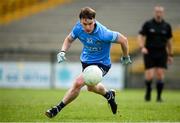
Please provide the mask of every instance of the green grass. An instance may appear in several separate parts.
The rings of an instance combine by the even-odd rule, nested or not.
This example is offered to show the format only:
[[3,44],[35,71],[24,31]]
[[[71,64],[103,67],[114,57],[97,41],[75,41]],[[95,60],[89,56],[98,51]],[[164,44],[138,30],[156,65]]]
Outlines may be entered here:
[[0,89],[0,122],[6,122],[11,121],[16,122],[20,121],[23,122],[27,121],[36,122],[79,122],[113,122],[136,121],[173,121],[180,122],[180,91],[175,91],[165,90],[163,96],[165,101],[162,103],[157,103],[155,100],[156,93],[153,91],[153,98],[151,102],[144,102],[143,98],[144,96],[144,90],[128,90],[118,91],[116,99],[118,103],[118,115],[113,115],[110,110],[105,99],[101,96],[86,91],[82,91],[79,97],[73,102],[61,111],[62,112],[52,119],[48,119],[43,113],[50,107],[58,103],[66,92],[65,90],[49,90],[27,89]]

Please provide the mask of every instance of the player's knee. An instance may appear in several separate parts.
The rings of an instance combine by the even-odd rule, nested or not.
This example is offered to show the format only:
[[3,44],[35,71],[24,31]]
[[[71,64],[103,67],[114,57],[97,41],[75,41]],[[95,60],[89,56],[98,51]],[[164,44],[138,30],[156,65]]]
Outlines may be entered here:
[[153,78],[153,76],[149,75],[147,75],[146,78],[146,80],[151,81]]
[[76,78],[75,83],[75,87],[77,88],[81,88],[84,84],[84,82],[82,78],[81,77],[77,77],[79,78]]
[[95,91],[94,90],[94,86],[87,86],[87,90],[91,92]]
[[145,76],[146,80],[152,80],[154,76],[152,73],[146,73]]
[[164,79],[164,75],[160,74],[158,75],[157,73],[157,79],[159,80],[163,80]]
[[161,71],[157,71],[156,76],[158,80],[160,80],[164,79],[164,71],[162,69]]

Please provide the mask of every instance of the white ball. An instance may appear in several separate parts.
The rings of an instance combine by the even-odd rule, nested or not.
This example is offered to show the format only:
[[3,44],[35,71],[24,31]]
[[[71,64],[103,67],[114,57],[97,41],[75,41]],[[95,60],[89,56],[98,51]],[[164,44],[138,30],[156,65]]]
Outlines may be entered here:
[[100,82],[102,81],[102,75],[103,75],[102,71],[98,66],[94,65],[89,65],[91,66],[86,67],[83,72],[83,77],[86,85],[88,85],[92,86],[96,85]]

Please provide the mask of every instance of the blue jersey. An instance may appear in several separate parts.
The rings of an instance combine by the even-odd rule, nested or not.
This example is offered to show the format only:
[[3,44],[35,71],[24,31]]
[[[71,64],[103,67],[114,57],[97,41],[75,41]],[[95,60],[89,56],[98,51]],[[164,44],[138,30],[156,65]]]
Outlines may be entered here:
[[78,21],[72,30],[70,34],[73,39],[79,39],[83,45],[82,54],[81,52],[80,60],[88,64],[93,63],[99,63],[103,64],[107,66],[111,66],[110,52],[111,44],[112,43],[116,42],[118,36],[118,32],[112,31],[108,29],[97,21],[96,20],[96,24],[95,28],[92,33],[86,33],[83,28],[82,24]]

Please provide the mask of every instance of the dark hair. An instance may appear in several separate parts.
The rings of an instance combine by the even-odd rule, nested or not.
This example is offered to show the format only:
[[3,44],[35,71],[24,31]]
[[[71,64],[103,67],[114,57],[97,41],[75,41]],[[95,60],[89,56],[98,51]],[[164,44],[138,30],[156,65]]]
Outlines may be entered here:
[[84,18],[87,19],[94,19],[96,14],[96,11],[89,7],[85,7],[81,9],[79,16],[80,19]]

